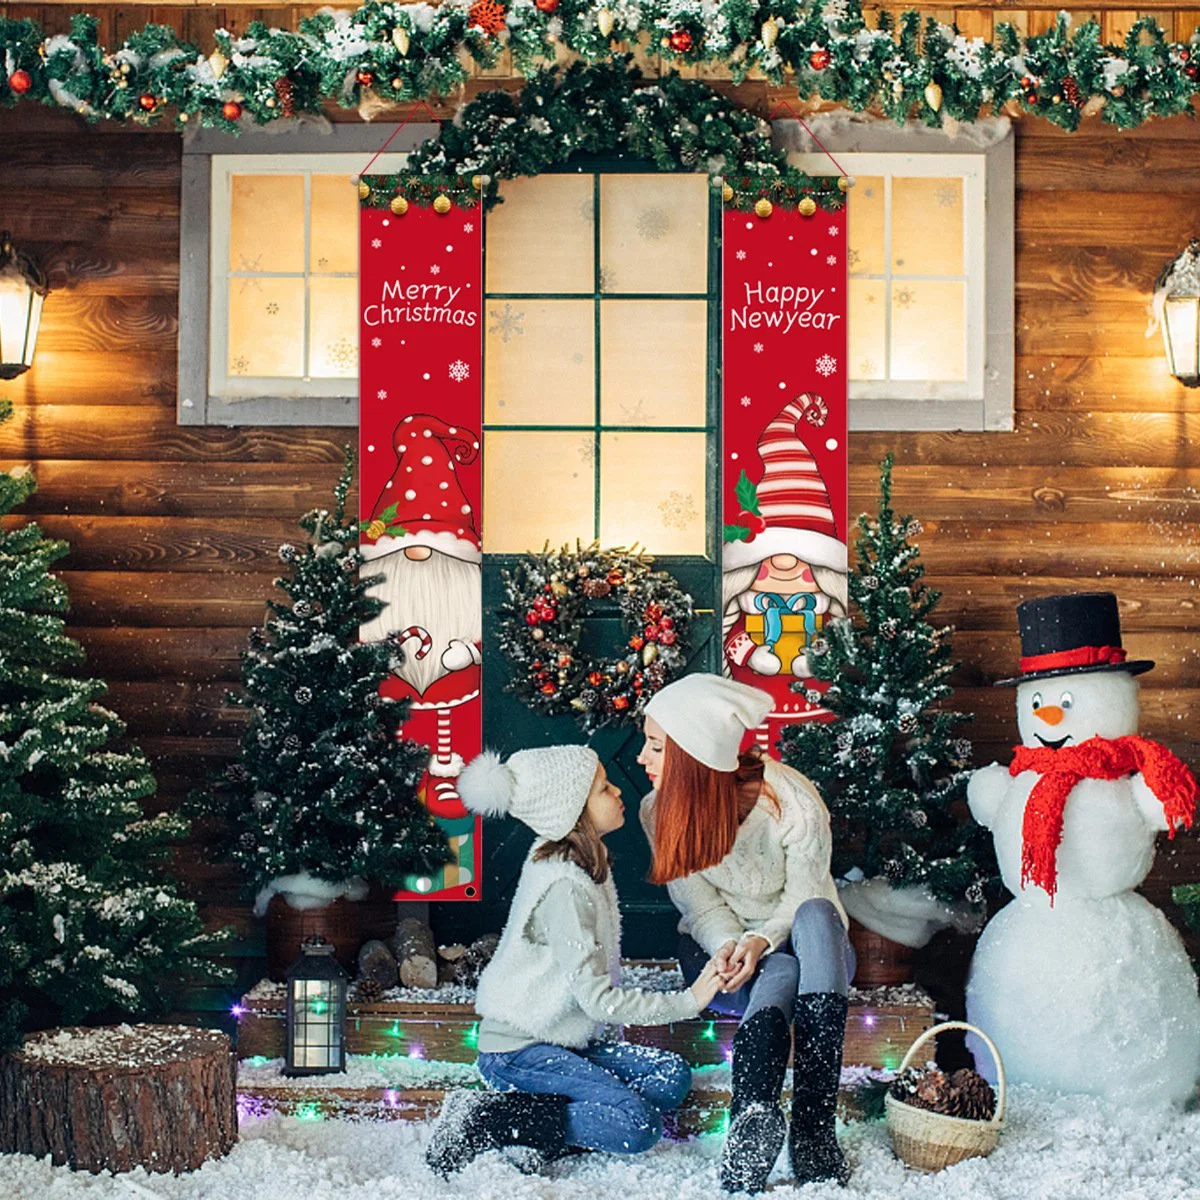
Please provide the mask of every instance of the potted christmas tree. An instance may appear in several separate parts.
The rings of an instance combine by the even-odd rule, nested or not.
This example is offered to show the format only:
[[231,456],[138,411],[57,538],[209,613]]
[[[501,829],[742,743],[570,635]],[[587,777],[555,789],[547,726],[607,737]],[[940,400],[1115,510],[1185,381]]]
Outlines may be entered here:
[[911,977],[911,955],[941,928],[973,929],[981,923],[986,890],[995,882],[996,870],[990,835],[970,819],[964,804],[971,744],[957,732],[968,716],[942,706],[953,692],[946,680],[952,671],[950,630],[929,621],[941,594],[925,585],[916,538],[922,527],[911,517],[896,518],[891,507],[891,455],[882,463],[878,512],[873,520],[862,514],[857,521],[856,566],[848,578],[852,617],[833,622],[809,652],[811,674],[831,685],[818,700],[838,718],[828,723],[809,722],[786,726],[781,736],[782,758],[814,781],[831,812],[834,838],[833,865],[859,957],[858,980],[868,984],[899,982]]
[[[0,528],[0,862],[0,1051],[13,1047],[25,1031],[61,1024],[85,1024],[164,1011],[183,983],[222,978],[209,956],[219,952],[225,937],[205,933],[195,905],[180,895],[165,868],[171,845],[188,832],[188,823],[176,813],[145,814],[142,803],[157,787],[147,760],[136,747],[112,748],[124,735],[124,724],[100,703],[106,684],[77,674],[85,658],[81,644],[66,635],[67,588],[49,569],[70,550],[65,541],[47,539],[35,523]],[[0,516],[7,516],[36,489],[32,473],[20,468],[0,474]],[[0,399],[0,422],[11,417],[11,403]]]
[[355,901],[365,897],[369,883],[396,888],[410,872],[433,870],[451,857],[446,839],[433,822],[416,792],[429,750],[397,736],[408,705],[382,697],[378,689],[402,653],[393,640],[360,642],[358,627],[378,615],[383,603],[366,594],[376,578],[359,578],[358,524],[347,518],[346,501],[354,470],[350,453],[335,490],[335,510],[312,510],[299,521],[308,538],[304,545],[283,544],[278,553],[289,574],[275,581],[288,601],[269,601],[265,630],[254,630],[243,656],[243,690],[229,699],[252,714],[242,739],[241,752],[220,783],[198,797],[199,808],[223,817],[227,853],[243,870],[258,915],[267,914],[268,972],[278,980],[297,955],[303,938],[317,932],[335,945],[339,960],[349,967],[359,946]]

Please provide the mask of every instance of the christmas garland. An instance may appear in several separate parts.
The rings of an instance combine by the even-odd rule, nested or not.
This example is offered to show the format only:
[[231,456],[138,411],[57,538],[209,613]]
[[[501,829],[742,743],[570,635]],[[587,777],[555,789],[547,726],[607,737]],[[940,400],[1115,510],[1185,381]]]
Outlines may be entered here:
[[517,72],[533,76],[564,47],[587,62],[600,62],[641,41],[669,64],[723,64],[739,83],[753,70],[776,84],[793,83],[802,98],[817,96],[858,111],[874,109],[901,123],[914,115],[928,124],[974,120],[987,111],[1033,112],[1068,130],[1093,111],[1122,129],[1189,110],[1200,87],[1200,30],[1185,42],[1171,42],[1150,16],[1135,21],[1122,45],[1105,44],[1093,19],[1073,29],[1065,12],[1047,32],[1027,37],[1001,23],[991,44],[911,11],[896,22],[885,12],[869,27],[857,0],[456,0],[401,4],[371,0],[353,12],[323,12],[301,20],[298,33],[253,22],[241,37],[219,29],[207,54],[162,25],[146,25],[113,50],[98,45],[96,18],[73,15],[69,33],[47,37],[36,21],[0,19],[0,102],[11,104],[22,98],[70,108],[88,117],[152,122],[171,112],[180,127],[190,122],[237,131],[242,125],[319,112],[326,98],[347,106],[388,104],[450,93],[467,81],[472,63],[489,68],[508,50]]
[[[537,175],[582,153],[599,155],[626,152],[655,163],[662,170],[709,171],[729,206],[769,213],[772,205],[792,206],[812,216],[818,206],[833,212],[845,203],[841,179],[808,175],[787,164],[785,153],[772,147],[770,125],[698,80],[684,80],[675,73],[646,84],[628,56],[594,66],[576,63],[563,72],[553,68],[537,72],[516,95],[501,90],[484,92],[463,107],[455,121],[412,153],[402,174],[365,176],[360,184],[361,203],[403,215],[411,202],[449,213],[452,200],[464,208],[476,204],[480,195],[488,208],[499,201],[498,182],[503,179]],[[731,171],[732,184],[720,175]]]
[[[567,547],[528,556],[515,569],[502,571],[506,602],[499,608],[498,642],[514,673],[507,687],[534,711],[547,716],[571,715],[587,733],[610,724],[627,724],[637,721],[650,697],[680,672],[685,665],[689,628],[694,615],[692,599],[667,572],[652,570],[652,557],[621,549],[602,550],[595,544],[570,551]],[[621,655],[610,659],[594,657],[579,650],[583,624],[592,600],[616,601],[627,638]]]

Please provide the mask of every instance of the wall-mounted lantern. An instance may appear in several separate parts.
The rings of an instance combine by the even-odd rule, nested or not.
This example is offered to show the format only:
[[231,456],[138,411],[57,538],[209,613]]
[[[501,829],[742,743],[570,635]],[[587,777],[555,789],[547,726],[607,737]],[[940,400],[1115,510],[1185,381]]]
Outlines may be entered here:
[[5,231],[0,234],[0,379],[12,379],[29,369],[32,364],[43,301],[49,289],[45,275],[33,261],[14,247],[10,234]]
[[1192,238],[1188,247],[1178,257],[1167,264],[1156,281],[1153,304],[1154,315],[1162,331],[1168,370],[1187,387],[1200,387],[1200,239]]

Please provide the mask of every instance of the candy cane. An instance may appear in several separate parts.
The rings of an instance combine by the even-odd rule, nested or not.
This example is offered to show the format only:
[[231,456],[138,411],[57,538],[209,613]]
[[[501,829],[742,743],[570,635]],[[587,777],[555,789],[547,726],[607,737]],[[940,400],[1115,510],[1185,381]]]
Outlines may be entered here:
[[415,655],[416,659],[421,660],[432,650],[432,639],[429,633],[423,628],[413,624],[398,635],[398,642],[402,644],[412,638],[419,638],[421,645]]
[[823,426],[828,418],[829,413],[828,404],[818,393],[802,393],[794,402],[800,409],[805,419],[815,427],[819,428]]

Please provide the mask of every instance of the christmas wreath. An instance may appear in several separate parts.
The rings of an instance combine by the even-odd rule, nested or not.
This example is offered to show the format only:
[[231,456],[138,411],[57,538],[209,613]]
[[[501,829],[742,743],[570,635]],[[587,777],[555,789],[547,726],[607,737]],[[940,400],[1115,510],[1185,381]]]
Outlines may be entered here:
[[[652,568],[653,558],[636,550],[602,549],[597,545],[547,549],[502,572],[505,593],[497,633],[500,649],[513,667],[513,677],[507,688],[532,710],[550,716],[571,715],[587,733],[604,726],[637,721],[648,699],[679,673],[685,664],[689,629],[694,615],[693,600],[670,574]],[[598,658],[580,651],[583,623],[593,601],[615,602],[620,611],[626,637],[623,652],[614,658]]]

